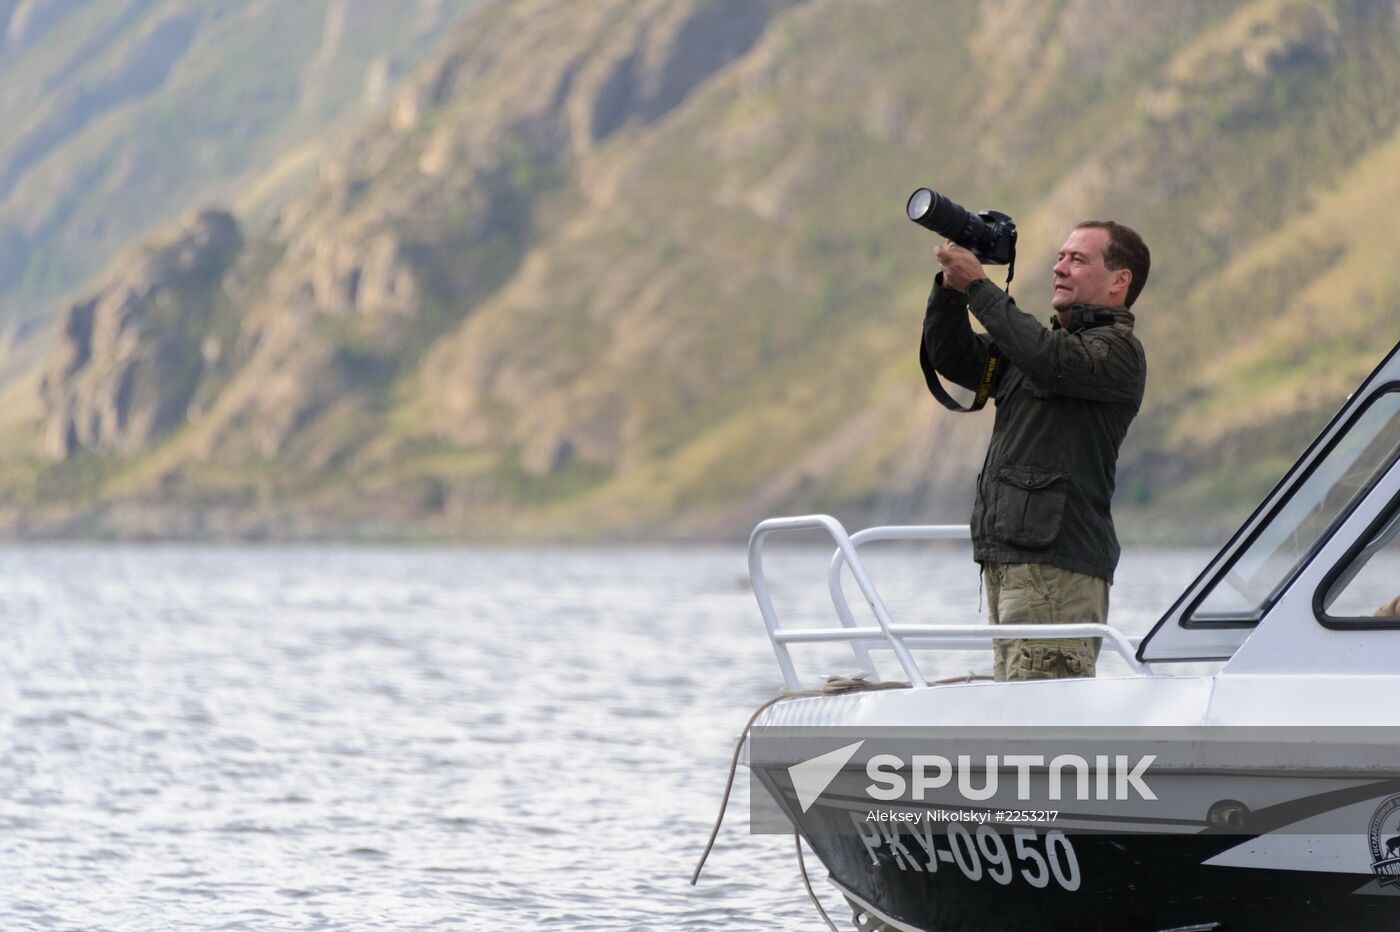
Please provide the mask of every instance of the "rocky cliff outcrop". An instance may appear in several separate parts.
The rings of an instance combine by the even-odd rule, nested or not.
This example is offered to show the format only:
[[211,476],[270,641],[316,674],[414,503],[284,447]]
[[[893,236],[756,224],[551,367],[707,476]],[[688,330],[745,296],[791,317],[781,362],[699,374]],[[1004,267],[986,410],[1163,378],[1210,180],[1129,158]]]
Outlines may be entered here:
[[226,211],[211,209],[200,212],[165,243],[151,246],[117,264],[98,291],[68,307],[64,320],[59,345],[47,365],[40,385],[44,423],[44,450],[54,459],[64,459],[80,449],[103,454],[136,452],[183,423],[206,362],[204,341],[214,306],[222,297],[222,279],[241,248],[242,238],[234,218]]
[[[568,51],[519,92],[533,95],[515,106],[513,131],[541,148],[532,157],[546,165],[568,155],[575,188],[563,191],[567,209],[557,210],[549,197],[539,215],[551,238],[570,229],[582,245],[591,234],[586,217],[606,214],[615,221],[627,214],[628,172],[613,170],[612,160],[589,158],[613,136],[629,127],[639,131],[676,113],[696,88],[755,47],[771,20],[792,2],[693,1],[622,3],[596,14],[595,33],[561,32],[559,40]],[[553,404],[525,410],[556,381],[558,360],[549,358],[550,341],[561,336],[582,295],[569,285],[573,270],[539,264],[521,268],[494,303],[524,296],[535,308],[550,307],[552,320],[541,321],[539,345],[503,347],[490,335],[500,333],[497,323],[469,321],[434,350],[423,371],[427,394],[437,400],[435,426],[439,438],[453,444],[509,443],[519,464],[531,476],[555,473],[578,460],[610,467],[634,450],[643,423],[629,405],[624,385],[607,390],[593,383],[590,403]],[[606,286],[597,297],[618,312],[614,318],[589,321],[589,341],[608,342],[607,331],[623,327],[634,314],[647,312],[675,280],[660,268],[650,282],[629,281],[619,291]],[[482,128],[473,121],[453,121],[458,150],[473,152],[473,136]],[[610,276],[600,267],[585,275],[595,283]],[[522,59],[512,57],[500,66],[514,70]]]
[[[339,156],[322,167],[319,189],[284,211],[273,234],[286,250],[268,280],[266,295],[248,317],[243,340],[251,354],[209,413],[210,456],[243,449],[265,458],[282,454],[287,440],[359,390],[377,391],[515,274],[532,241],[575,214],[592,209],[579,187],[586,186],[587,154],[626,127],[656,123],[681,104],[705,79],[750,48],[783,2],[739,0],[618,0],[564,8],[554,0],[496,5],[446,56],[406,83],[385,119],[357,135]],[[532,446],[525,457],[534,472],[539,456],[568,457]],[[587,430],[577,430],[579,448],[598,458]]]
[[[322,190],[285,211],[279,233],[287,242],[287,255],[276,274],[272,290],[278,303],[317,314],[412,312],[434,297],[465,307],[502,282],[520,255],[535,219],[535,197],[556,190],[561,179],[580,169],[580,158],[624,126],[655,122],[680,104],[702,81],[749,49],[782,2],[743,0],[615,0],[562,11],[555,0],[533,0],[498,6],[455,50],[405,84],[385,122],[362,134],[321,169]],[[548,203],[538,219],[552,225],[562,216]],[[576,201],[562,215],[587,208]]]

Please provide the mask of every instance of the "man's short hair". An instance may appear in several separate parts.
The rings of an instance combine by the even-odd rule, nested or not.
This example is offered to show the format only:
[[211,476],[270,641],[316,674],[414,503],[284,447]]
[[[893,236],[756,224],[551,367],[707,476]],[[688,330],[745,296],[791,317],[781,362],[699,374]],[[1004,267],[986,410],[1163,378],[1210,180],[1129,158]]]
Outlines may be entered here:
[[1113,221],[1099,220],[1090,220],[1076,224],[1076,229],[1091,228],[1107,230],[1109,241],[1104,255],[1106,267],[1110,270],[1129,269],[1132,275],[1125,298],[1125,307],[1131,307],[1146,284],[1150,268],[1150,251],[1140,235],[1131,228]]

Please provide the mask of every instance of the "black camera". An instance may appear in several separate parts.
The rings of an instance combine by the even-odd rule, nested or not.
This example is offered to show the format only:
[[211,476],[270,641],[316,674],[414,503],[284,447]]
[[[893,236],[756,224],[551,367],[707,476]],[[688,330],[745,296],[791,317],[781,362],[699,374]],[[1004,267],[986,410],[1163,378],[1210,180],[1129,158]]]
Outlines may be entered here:
[[980,262],[987,264],[1006,265],[1014,262],[1017,233],[1015,224],[1011,217],[998,211],[986,210],[973,214],[952,200],[929,189],[921,187],[910,196],[906,208],[909,219],[929,230],[939,234],[972,252]]

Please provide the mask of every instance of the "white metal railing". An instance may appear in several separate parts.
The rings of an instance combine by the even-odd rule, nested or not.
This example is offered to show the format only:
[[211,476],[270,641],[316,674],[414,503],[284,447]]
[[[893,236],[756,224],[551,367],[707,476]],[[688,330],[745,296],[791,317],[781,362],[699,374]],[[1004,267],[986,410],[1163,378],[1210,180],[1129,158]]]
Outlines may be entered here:
[[[978,649],[1000,639],[1030,639],[1100,637],[1121,656],[1132,671],[1146,675],[1151,669],[1136,659],[1136,644],[1116,629],[1103,623],[1042,624],[966,625],[895,624],[856,549],[866,542],[898,540],[971,540],[967,525],[897,526],[873,527],[849,536],[837,519],[824,515],[771,518],[759,523],[752,533],[747,554],[752,587],[788,689],[802,688],[788,648],[791,643],[849,642],[863,675],[873,679],[878,676],[871,654],[872,647],[891,650],[913,687],[928,685],[912,654],[911,650],[957,650]],[[781,628],[763,570],[763,543],[771,533],[808,529],[825,529],[837,545],[828,569],[828,587],[841,628]],[[847,566],[876,619],[876,626],[862,626],[855,620],[842,585],[842,568]]]

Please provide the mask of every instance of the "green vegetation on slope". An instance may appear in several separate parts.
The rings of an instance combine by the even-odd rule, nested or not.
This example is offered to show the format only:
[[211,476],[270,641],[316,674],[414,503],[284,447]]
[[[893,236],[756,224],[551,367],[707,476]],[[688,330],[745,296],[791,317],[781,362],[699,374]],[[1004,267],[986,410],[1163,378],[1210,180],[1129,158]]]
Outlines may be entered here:
[[[273,533],[374,528],[448,534],[738,533],[768,511],[832,510],[853,519],[962,520],[989,418],[951,418],[924,396],[914,355],[935,240],[902,218],[910,189],[927,183],[972,207],[998,207],[1018,218],[1023,249],[1014,293],[1027,309],[1045,313],[1049,261],[1069,226],[1085,217],[1114,216],[1142,230],[1157,260],[1138,314],[1151,368],[1147,406],[1122,455],[1120,509],[1142,535],[1221,531],[1251,507],[1348,391],[1396,339],[1392,220],[1375,206],[1400,193],[1400,19],[1392,6],[1354,0],[1153,4],[1128,0],[985,4],[613,0],[585,5],[529,0],[488,5],[405,90],[390,114],[369,123],[322,162],[318,185],[290,204],[267,237],[270,260],[237,310],[236,357],[204,381],[199,409],[151,453],[50,466],[55,477],[81,474],[115,528],[132,502],[229,509],[220,527]],[[306,157],[288,155],[261,184],[273,191]],[[63,516],[87,506],[61,488],[44,506]]]

